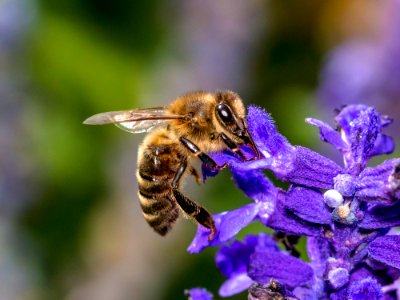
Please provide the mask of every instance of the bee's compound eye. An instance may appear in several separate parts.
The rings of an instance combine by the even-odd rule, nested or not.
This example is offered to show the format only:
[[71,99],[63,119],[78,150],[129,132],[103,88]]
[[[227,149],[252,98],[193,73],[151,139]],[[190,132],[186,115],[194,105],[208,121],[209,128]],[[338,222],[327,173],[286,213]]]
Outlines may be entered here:
[[220,103],[217,107],[217,111],[218,115],[223,123],[228,124],[234,122],[234,118],[232,112],[229,107],[225,104],[224,103]]

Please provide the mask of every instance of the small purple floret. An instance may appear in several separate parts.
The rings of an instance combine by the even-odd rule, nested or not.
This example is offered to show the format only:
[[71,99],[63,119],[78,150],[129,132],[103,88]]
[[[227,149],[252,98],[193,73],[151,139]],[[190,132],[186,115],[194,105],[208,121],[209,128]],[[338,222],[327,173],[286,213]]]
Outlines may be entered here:
[[185,291],[185,295],[189,295],[189,296],[188,300],[211,300],[213,299],[213,295],[205,289],[203,288],[192,288],[194,289],[187,290]]
[[381,288],[382,288],[380,284],[374,279],[370,278],[372,277],[368,277],[357,281],[353,282],[350,286],[348,290],[348,299],[361,300],[369,299],[372,300],[377,300],[382,299],[383,294]]

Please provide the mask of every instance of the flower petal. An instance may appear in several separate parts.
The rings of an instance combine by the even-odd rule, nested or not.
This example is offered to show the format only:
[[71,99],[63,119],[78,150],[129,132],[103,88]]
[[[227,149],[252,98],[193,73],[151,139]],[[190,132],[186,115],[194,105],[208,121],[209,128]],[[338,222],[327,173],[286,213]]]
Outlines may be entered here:
[[246,272],[242,272],[244,273],[237,274],[225,281],[222,285],[219,290],[219,295],[222,297],[228,297],[237,294],[246,290],[250,287],[253,282],[253,280],[248,276]]
[[234,295],[248,288],[253,281],[247,274],[247,270],[251,254],[258,250],[279,251],[279,248],[276,242],[268,234],[260,234],[258,235],[251,235],[246,237],[243,242],[239,241],[235,241],[230,245],[221,247],[217,253],[215,258],[217,267],[224,276],[228,277],[228,279],[221,287],[219,292],[222,297]]
[[307,118],[306,121],[308,123],[319,128],[320,132],[320,138],[321,140],[331,144],[332,145],[338,150],[342,152],[348,150],[348,146],[342,139],[338,131],[335,130],[327,124],[317,119],[311,118]]
[[258,213],[258,206],[255,202],[242,207],[238,209],[214,215],[213,216],[216,228],[216,235],[210,242],[209,238],[210,230],[200,225],[199,225],[195,236],[193,240],[189,246],[187,250],[190,253],[199,253],[207,247],[211,246],[215,246],[223,243],[234,237],[242,228],[246,226],[254,220]]
[[286,196],[287,198],[286,192],[282,191],[278,195],[276,205],[273,214],[266,219],[259,213],[259,217],[262,223],[271,228],[280,231],[284,232],[288,234],[298,235],[313,236],[319,236],[321,233],[321,225],[311,223],[301,219],[297,216],[285,206]]
[[388,236],[383,236],[376,239],[369,244],[368,249],[369,256],[378,261],[395,268],[400,269],[400,235],[386,235]]
[[338,292],[332,293],[331,292],[329,299],[332,300],[350,300],[349,296],[348,298],[348,293],[347,289],[343,289]]
[[[226,162],[228,162],[234,159],[236,159],[233,154],[228,151],[223,151],[221,152],[215,153],[211,153],[209,154],[214,161],[219,165],[223,165]],[[203,163],[201,168],[202,170],[202,175],[203,183],[205,183],[207,178],[210,177],[214,177],[219,173],[219,169],[212,169],[205,164]]]
[[373,149],[370,151],[369,156],[370,157],[378,155],[389,154],[393,152],[395,148],[395,144],[393,139],[389,136],[381,134],[379,134],[377,138]]
[[253,203],[244,206],[238,209],[230,211],[221,217],[221,222],[220,222],[218,239],[222,242],[228,241],[236,235],[241,229],[245,227],[253,221],[256,216],[258,212],[258,205]]
[[285,181],[295,184],[314,188],[331,189],[334,183],[333,178],[343,171],[341,167],[331,160],[307,148],[296,145],[294,153],[294,159],[289,170],[287,166],[285,170],[276,173],[277,177]]
[[274,205],[277,192],[277,189],[268,178],[264,175],[262,171],[257,171],[253,170],[248,172],[243,166],[240,165],[236,166],[232,166],[232,177],[237,187],[243,191],[246,195],[248,197],[258,202],[268,202]]
[[[314,299],[321,298],[325,293],[326,286],[325,275],[327,267],[328,260],[331,255],[331,250],[330,246],[328,242],[325,238],[321,237],[308,237],[306,247],[308,256],[310,260],[309,265],[313,268],[314,272],[314,281],[312,284],[312,293],[306,290],[301,289],[294,293],[301,299]],[[304,297],[300,297],[300,292],[305,293]],[[313,296],[314,298],[310,297]]]
[[312,289],[310,288],[300,287],[296,287],[293,291],[294,296],[302,300],[314,300],[319,299],[316,292]]
[[308,237],[307,240],[307,253],[310,260],[310,264],[312,265],[314,270],[316,274],[322,276],[325,271],[328,258],[331,256],[329,243],[326,239],[317,237]]
[[292,147],[285,137],[283,135],[279,134],[269,114],[264,110],[258,107],[254,106],[249,106],[247,119],[249,131],[261,153],[262,153],[265,158],[272,157],[280,156],[284,156],[284,154],[290,152]]
[[222,246],[217,253],[215,258],[217,267],[225,277],[230,277],[238,273],[242,273],[247,271],[247,267],[249,262],[250,256],[256,249],[260,249],[272,251],[279,251],[279,248],[276,242],[269,235],[265,234],[260,234],[258,235],[250,235],[246,237],[243,241],[235,241],[231,244],[226,246]]
[[308,264],[299,259],[281,252],[273,251],[256,251],[250,258],[250,262],[248,271],[248,275],[254,280],[261,283],[267,283],[272,278],[285,285],[291,288],[310,282],[313,277],[313,270]]
[[349,300],[347,299],[356,300],[363,300],[367,299],[374,300],[391,299],[389,298],[382,298],[383,294],[382,287],[374,278],[370,277],[366,277],[359,280],[354,281],[350,283],[349,287],[347,289],[343,289],[338,292],[331,294],[330,299],[333,300]]
[[395,204],[390,206],[386,205],[375,205],[371,208],[366,211],[363,219],[359,225],[359,227],[366,229],[376,229],[389,228],[397,226],[400,226],[400,201],[397,201]]
[[360,174],[356,186],[356,196],[360,199],[366,201],[377,201],[381,203],[384,201],[391,203],[400,196],[400,176],[399,172],[400,162],[399,158],[387,160],[376,167],[369,167],[364,169]]
[[314,223],[321,224],[330,224],[332,220],[332,217],[330,212],[327,208],[324,202],[323,195],[318,191],[302,187],[291,187],[287,194],[285,201],[285,206],[299,217],[304,220]]
[[258,242],[258,236],[247,236],[243,242],[239,241],[234,241],[231,245],[223,246],[220,248],[215,257],[216,264],[218,268],[225,277],[230,277],[234,275],[234,274],[246,272],[249,259],[250,255],[255,251],[255,248]]

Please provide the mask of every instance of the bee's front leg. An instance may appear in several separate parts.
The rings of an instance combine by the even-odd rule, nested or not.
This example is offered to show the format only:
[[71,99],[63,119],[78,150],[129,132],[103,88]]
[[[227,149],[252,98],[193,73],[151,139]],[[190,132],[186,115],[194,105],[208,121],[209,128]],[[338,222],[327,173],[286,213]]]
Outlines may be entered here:
[[241,150],[239,148],[237,144],[225,134],[224,133],[220,133],[220,135],[219,135],[227,147],[235,153],[239,155],[244,161],[246,161],[248,160]]
[[228,165],[225,163],[222,165],[218,165],[217,162],[208,155],[200,150],[200,148],[191,141],[188,139],[184,137],[180,137],[180,142],[191,152],[197,157],[205,164],[212,169],[218,169],[218,170],[223,169]]
[[260,158],[260,157],[259,151],[250,144],[251,148],[252,148],[256,155],[254,157],[248,158],[247,158],[239,148],[239,146],[225,134],[224,133],[220,133],[220,136],[222,140],[225,144],[231,150],[235,153],[239,155],[243,160],[244,161],[250,161],[255,160]]

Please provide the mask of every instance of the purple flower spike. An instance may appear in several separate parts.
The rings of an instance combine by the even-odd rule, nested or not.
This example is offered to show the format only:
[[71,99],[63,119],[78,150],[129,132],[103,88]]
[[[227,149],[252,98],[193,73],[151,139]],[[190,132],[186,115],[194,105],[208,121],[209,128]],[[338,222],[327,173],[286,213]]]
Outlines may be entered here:
[[383,236],[376,239],[369,244],[368,249],[368,253],[370,257],[389,266],[400,269],[400,235],[386,235],[388,236]]
[[203,288],[192,288],[194,289],[186,290],[185,293],[186,295],[190,295],[189,296],[188,300],[211,300],[213,299],[213,295],[205,289]]
[[[264,157],[246,162],[236,154],[228,150],[211,155],[218,164],[228,163],[234,182],[253,202],[231,211],[215,215],[216,234],[212,241],[208,240],[210,231],[200,225],[188,252],[196,253],[209,246],[222,245],[216,256],[216,265],[228,279],[220,286],[219,294],[225,298],[248,289],[250,300],[285,299],[313,300],[318,299],[344,300],[353,299],[399,299],[400,290],[397,286],[400,279],[400,235],[387,235],[393,227],[400,226],[400,158],[390,159],[376,166],[366,167],[369,159],[374,155],[390,153],[394,147],[393,139],[381,133],[382,128],[390,124],[390,120],[378,114],[373,108],[362,105],[350,105],[343,108],[336,118],[338,130],[333,129],[325,123],[315,119],[306,119],[309,123],[319,128],[321,139],[331,144],[342,153],[344,160],[343,168],[331,160],[305,147],[290,145],[284,137],[278,133],[268,113],[256,107],[250,107],[248,117],[249,131]],[[273,235],[274,239],[264,234],[246,237],[243,242],[232,241],[241,229],[253,221],[259,221],[264,225],[276,231]],[[307,251],[310,262],[299,260],[300,253],[297,244],[300,236],[307,236]],[[266,169],[271,171],[276,178],[291,184],[287,190],[277,188],[264,173]],[[248,159],[254,155],[249,147],[242,146],[241,150]],[[215,172],[205,169],[204,176],[213,176]],[[287,250],[281,251],[277,243]]]

